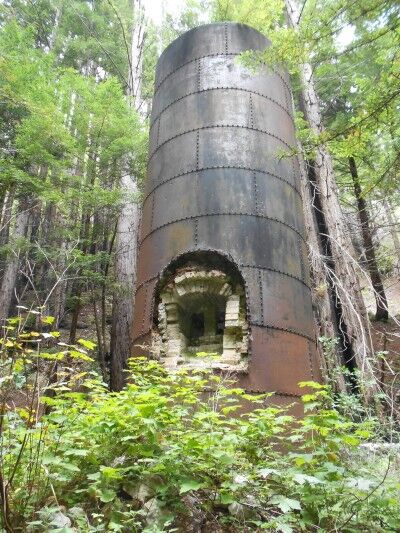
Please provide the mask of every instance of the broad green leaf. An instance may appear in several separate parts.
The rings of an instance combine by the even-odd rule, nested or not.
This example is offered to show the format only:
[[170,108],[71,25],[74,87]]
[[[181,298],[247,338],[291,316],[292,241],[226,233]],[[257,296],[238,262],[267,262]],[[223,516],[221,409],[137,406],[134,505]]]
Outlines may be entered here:
[[291,499],[286,497],[282,495],[276,495],[271,498],[270,503],[280,508],[283,513],[287,513],[293,510],[301,510],[301,505],[299,501],[297,500]]
[[311,485],[319,484],[324,482],[317,478],[313,476],[299,473],[300,474],[295,474],[293,477],[294,480],[301,485],[305,483],[309,483]]
[[100,490],[99,498],[103,503],[107,503],[112,501],[114,500],[116,496],[116,492],[115,491],[110,489],[105,488]]
[[180,494],[183,494],[190,491],[196,491],[205,486],[204,482],[199,482],[195,480],[188,480],[180,484]]
[[222,504],[227,505],[228,505],[235,502],[236,500],[231,494],[225,493],[221,493],[220,496],[220,500]]

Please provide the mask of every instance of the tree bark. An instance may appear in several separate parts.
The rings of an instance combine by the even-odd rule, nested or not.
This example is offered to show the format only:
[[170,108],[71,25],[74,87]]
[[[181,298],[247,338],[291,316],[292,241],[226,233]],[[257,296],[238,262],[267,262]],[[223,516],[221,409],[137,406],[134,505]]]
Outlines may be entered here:
[[353,156],[348,158],[351,177],[352,177],[354,192],[357,204],[357,210],[361,228],[367,266],[371,281],[376,303],[376,311],[375,320],[388,320],[388,305],[383,283],[379,270],[376,258],[375,250],[370,227],[370,218],[365,199],[363,196],[355,160]]
[[[325,250],[324,267],[328,284],[332,290],[334,299],[333,303],[341,341],[344,361],[349,369],[358,367],[363,383],[371,383],[373,375],[370,359],[372,352],[372,347],[366,310],[362,295],[357,273],[353,247],[349,236],[346,230],[346,225],[339,201],[339,197],[334,175],[332,160],[326,145],[321,144],[316,147],[312,188],[318,199],[318,208],[314,203],[314,210],[319,212],[325,229],[321,233],[321,226],[319,230],[319,240]],[[302,97],[304,104],[304,114],[310,128],[314,134],[321,135],[324,131],[319,101],[316,93],[311,64],[304,64],[299,67],[302,86]],[[290,24],[295,30],[298,24],[299,16],[297,8],[292,0],[285,0]],[[362,391],[365,398],[369,399],[375,387],[370,386]]]
[[12,208],[14,200],[15,194],[15,189],[11,188],[6,194],[3,203],[0,224],[0,246],[5,244],[9,241],[9,236],[11,217]]
[[[320,337],[327,339],[339,338],[339,326],[335,312],[334,300],[335,301],[333,290],[327,279],[325,263],[326,259],[318,231],[318,224],[316,214],[316,193],[312,185],[313,166],[311,162],[306,162],[304,158],[300,158],[300,181],[306,232],[310,270],[310,274],[312,282],[312,298],[315,324],[315,328]],[[319,342],[318,347],[319,360],[323,376],[328,380],[334,376],[334,384],[337,390],[344,392],[346,388],[346,383],[342,374],[336,371],[343,363],[341,355],[333,346],[329,353],[323,353],[323,345]],[[298,142],[300,154],[302,146]]]
[[[71,294],[74,300],[74,304],[71,319],[71,323],[69,335],[69,344],[76,344],[76,336],[79,317],[82,306],[82,293],[83,289],[82,282],[78,279],[74,285]],[[82,256],[86,256],[89,244],[90,224],[91,226],[90,214],[82,214],[81,228],[81,246]],[[82,269],[78,269],[77,276],[81,276]],[[93,184],[91,181],[91,187]]]
[[393,215],[392,208],[389,201],[387,199],[383,199],[383,204],[389,225],[389,229],[393,242],[394,248],[397,258],[397,263],[400,269],[400,241],[398,232],[396,227],[400,227],[399,223],[395,219]]
[[8,259],[5,266],[4,273],[0,290],[0,322],[6,319],[8,316],[12,299],[14,287],[15,287],[18,273],[18,268],[20,256],[20,251],[19,241],[25,237],[29,218],[29,207],[30,203],[29,198],[25,197],[20,200],[18,207],[18,211],[16,216],[14,230],[10,242],[12,249],[12,253]]
[[50,290],[52,291],[50,303],[50,313],[55,319],[55,328],[58,328],[64,316],[67,291],[67,282],[66,278],[67,274],[66,256],[68,248],[68,242],[63,238],[59,244],[59,250],[60,252],[59,257],[56,263],[57,273],[54,286]]
[[[121,178],[120,186],[126,196],[118,219],[115,243],[115,261],[114,266],[115,276],[119,289],[114,296],[113,303],[110,354],[111,358],[110,385],[111,390],[119,390],[123,387],[125,380],[124,371],[126,360],[130,357],[132,349],[132,326],[134,303],[134,290],[136,279],[137,245],[141,210],[136,198],[139,191],[136,176],[131,176],[127,160],[126,169]],[[141,75],[144,34],[144,15],[141,0],[133,0],[132,5],[134,16],[134,27],[132,33],[128,96],[130,102],[137,111],[141,109]]]

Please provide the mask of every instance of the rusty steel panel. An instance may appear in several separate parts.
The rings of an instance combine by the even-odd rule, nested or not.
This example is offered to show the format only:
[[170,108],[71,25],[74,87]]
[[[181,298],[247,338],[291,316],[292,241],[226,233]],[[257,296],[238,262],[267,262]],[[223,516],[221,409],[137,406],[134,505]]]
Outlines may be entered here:
[[137,283],[140,284],[160,274],[171,261],[171,260],[185,252],[194,248],[195,234],[195,221],[191,220],[187,221],[183,221],[167,225],[160,228],[152,233],[140,243],[139,249],[138,266],[138,278]]
[[319,375],[315,373],[315,356],[314,347],[311,348],[308,340],[300,336],[277,329],[252,326],[252,353],[250,367],[248,375],[242,379],[242,384],[247,390],[255,392],[270,391],[291,395],[301,395],[301,390],[298,386],[298,382],[318,379]]
[[197,244],[200,248],[222,250],[227,248],[236,262],[264,268],[270,268],[283,271],[301,278],[301,260],[298,242],[298,234],[291,228],[285,224],[271,219],[251,216],[237,215],[209,215],[211,216],[198,218],[198,235]]
[[312,304],[310,292],[309,288],[299,280],[290,277],[284,276],[280,273],[266,270],[261,270],[262,297],[262,316],[263,320],[262,324],[266,326],[275,326],[283,328],[299,334],[312,341],[314,338],[314,329],[313,324],[309,319],[309,310]]
[[[201,170],[215,168],[239,168],[261,172],[266,172],[299,190],[297,167],[293,157],[283,157],[289,150],[293,149],[293,145],[275,136],[273,131],[257,130],[240,125],[230,125],[217,125],[183,133],[169,139],[152,152],[149,160],[148,175],[145,192],[145,198],[157,187],[163,183],[184,174]],[[217,145],[219,150],[214,150]]]
[[251,28],[243,24],[239,24],[221,23],[223,24],[207,24],[190,30],[170,44],[163,53],[156,67],[156,77],[155,84],[157,91],[160,87],[171,74],[189,62],[202,57],[234,54],[238,54],[247,49],[258,50],[263,50],[269,43],[262,34]]
[[155,292],[160,276],[176,258],[193,251],[213,251],[231,259],[243,276],[246,291],[250,341],[248,373],[240,378],[241,384],[251,391],[278,391],[284,398],[299,395],[298,381],[321,379],[316,360],[315,339],[306,244],[299,180],[299,162],[293,154],[295,135],[289,78],[286,72],[266,67],[254,72],[247,69],[238,57],[245,50],[265,50],[269,41],[254,29],[235,23],[218,23],[198,27],[181,36],[164,51],[158,62],[151,120],[148,172],[145,188],[138,261],[137,289],[133,332],[134,342],[141,344],[149,340],[154,318]]
[[207,91],[218,91],[223,87],[241,92],[259,96],[269,100],[284,111],[291,121],[293,121],[290,110],[291,93],[285,85],[279,86],[275,83],[276,74],[270,69],[265,68],[259,73],[247,74],[241,67],[236,55],[204,57],[188,63],[172,74],[162,85],[162,90],[158,91],[152,110],[151,128],[153,128],[156,120],[165,109],[191,94],[199,93]]
[[254,180],[255,199],[258,214],[271,217],[282,220],[296,229],[301,235],[305,235],[304,221],[302,216],[298,216],[302,211],[302,200],[298,191],[293,187],[288,187],[286,183],[273,176],[263,173],[255,173]]
[[[252,214],[256,216],[269,217],[284,222],[290,226],[294,227],[299,234],[304,235],[304,225],[303,218],[298,215],[302,208],[301,197],[297,190],[274,176],[264,173],[235,168],[216,168],[187,173],[164,182],[155,189],[153,194],[147,196],[144,202],[142,228],[142,236],[148,235],[154,228],[185,218],[217,213],[224,214],[235,213]],[[157,209],[155,205],[169,205],[169,210]],[[176,195],[181,198],[181,203],[175,202]],[[224,202],[221,206],[220,198],[224,195]]]
[[[222,126],[248,127],[260,132],[268,132],[281,141],[283,151],[286,144],[291,146],[295,142],[293,126],[288,120],[284,109],[256,94],[245,94],[234,89],[220,89],[216,91],[207,91],[191,94],[168,107],[157,120],[156,124],[151,133],[152,140],[150,149],[154,152],[157,146],[163,145],[171,139],[190,131],[211,127]],[[237,99],[247,100],[247,105],[238,108]]]

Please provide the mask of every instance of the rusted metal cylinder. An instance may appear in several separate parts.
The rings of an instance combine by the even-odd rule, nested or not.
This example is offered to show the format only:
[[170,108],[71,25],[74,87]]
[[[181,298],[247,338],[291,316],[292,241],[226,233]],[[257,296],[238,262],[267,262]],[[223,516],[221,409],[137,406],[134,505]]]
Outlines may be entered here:
[[301,197],[299,185],[299,164],[291,149],[296,145],[289,79],[286,72],[268,68],[255,72],[248,70],[237,58],[245,50],[263,50],[270,44],[260,33],[245,25],[233,23],[216,23],[195,28],[175,40],[162,54],[158,63],[151,121],[148,175],[145,189],[138,263],[138,271],[133,335],[136,355],[148,341],[156,322],[157,291],[164,274],[187,253],[196,259],[196,252],[209,253],[204,258],[220,257],[238,271],[244,282],[249,338],[247,369],[239,373],[240,384],[250,391],[273,391],[288,397],[301,394],[297,382],[321,378],[317,360]]

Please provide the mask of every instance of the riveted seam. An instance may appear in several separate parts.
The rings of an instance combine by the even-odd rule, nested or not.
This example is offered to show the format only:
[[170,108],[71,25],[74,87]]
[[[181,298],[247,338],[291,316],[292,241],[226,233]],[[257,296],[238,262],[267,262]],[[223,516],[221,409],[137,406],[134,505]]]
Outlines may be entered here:
[[273,217],[269,217],[264,215],[258,215],[254,213],[240,212],[212,212],[208,213],[192,215],[178,219],[172,220],[158,226],[145,235],[140,242],[140,246],[149,237],[155,232],[167,226],[187,220],[192,220],[196,218],[201,218],[209,216],[248,216],[258,218],[260,218],[278,223],[290,229],[298,235],[300,235],[301,239],[305,242],[305,237],[299,233],[299,232],[295,227],[288,223]]
[[167,139],[157,146],[157,147],[149,156],[149,163],[153,157],[159,149],[171,141],[176,139],[184,135],[202,130],[217,128],[231,128],[246,129],[250,131],[254,131],[274,138],[279,141],[286,146],[290,151],[294,148],[285,141],[278,136],[266,130],[260,128],[250,127],[244,125],[232,124],[213,124],[211,125],[203,126],[184,131]]
[[302,337],[310,341],[314,342],[315,338],[307,334],[293,328],[289,328],[272,324],[265,324],[259,321],[252,321],[248,323],[252,326],[255,326],[266,329],[271,329],[279,331],[281,331]]
[[[157,84],[155,88],[154,97],[155,97],[162,84],[172,75],[182,68],[189,64],[201,59],[211,57],[216,57],[221,56],[219,57],[230,56],[239,56],[247,50],[240,50],[240,51],[228,53],[219,52],[210,54],[207,54],[193,58],[179,65],[174,69],[164,76],[164,78]],[[285,87],[290,91],[290,87],[286,82],[281,74],[277,70],[270,66],[268,66],[272,71],[275,74],[279,77]]]
[[222,86],[212,87],[197,90],[183,95],[175,100],[171,102],[158,113],[154,118],[150,126],[150,130],[154,127],[156,120],[170,107],[182,100],[190,96],[210,91],[221,90],[231,90],[244,92],[261,97],[275,104],[287,113],[294,126],[294,121],[292,116],[290,112],[282,105],[276,100],[269,96],[254,90],[243,88],[238,87]]
[[154,193],[158,188],[167,183],[171,181],[180,177],[188,175],[192,173],[205,171],[210,170],[226,169],[241,170],[257,172],[271,176],[283,182],[292,188],[298,195],[301,200],[301,194],[299,190],[289,181],[283,177],[275,174],[269,171],[242,166],[231,166],[215,165],[217,166],[212,166],[193,169],[172,176],[160,182],[151,189],[144,198],[143,204],[146,202],[150,195]]

